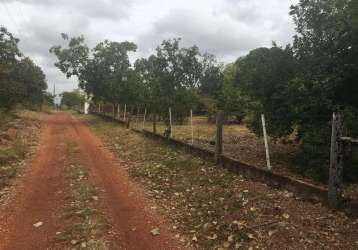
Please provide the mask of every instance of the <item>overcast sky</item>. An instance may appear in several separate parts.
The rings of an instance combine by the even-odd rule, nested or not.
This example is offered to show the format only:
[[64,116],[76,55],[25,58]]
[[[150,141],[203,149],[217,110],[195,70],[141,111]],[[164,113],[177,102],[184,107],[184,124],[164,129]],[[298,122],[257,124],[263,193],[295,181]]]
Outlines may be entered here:
[[47,77],[49,88],[52,92],[54,83],[58,93],[78,87],[75,79],[66,79],[62,73],[54,66],[55,57],[47,51],[50,47],[61,43],[60,33],[66,33],[71,36],[84,35],[88,44],[92,46],[105,39],[120,41],[126,40],[135,42],[138,46],[138,51],[131,58],[148,56],[162,40],[175,37],[182,37],[184,46],[196,44],[204,52],[214,53],[221,62],[231,62],[255,48],[263,46],[270,46],[273,40],[281,46],[291,42],[294,29],[292,20],[288,13],[290,5],[295,4],[299,0],[193,0],[189,1],[179,0],[0,0],[0,24],[6,27],[21,40],[20,47],[26,56],[30,56],[44,71]]

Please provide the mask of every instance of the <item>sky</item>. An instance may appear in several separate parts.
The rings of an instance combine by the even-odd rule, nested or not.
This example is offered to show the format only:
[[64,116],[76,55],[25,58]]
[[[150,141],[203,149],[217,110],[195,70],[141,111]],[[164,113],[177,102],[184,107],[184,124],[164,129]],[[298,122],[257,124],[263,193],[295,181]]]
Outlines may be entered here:
[[296,4],[299,0],[193,0],[189,1],[179,0],[0,0],[0,25],[4,26],[20,40],[19,46],[25,56],[31,57],[43,70],[46,75],[50,92],[56,84],[56,92],[69,91],[77,87],[77,82],[75,78],[68,79],[53,65],[57,58],[48,51],[53,46],[62,44],[60,33],[66,33],[70,36],[84,35],[87,44],[91,47],[106,39],[114,41],[134,41],[138,46],[137,52],[130,55],[131,60],[150,55],[163,39],[181,37],[183,46],[198,45],[201,51],[215,54],[220,62],[229,63],[246,54],[251,50],[260,47],[270,47],[273,41],[280,45],[291,43],[294,32],[294,24],[288,13],[291,5]]

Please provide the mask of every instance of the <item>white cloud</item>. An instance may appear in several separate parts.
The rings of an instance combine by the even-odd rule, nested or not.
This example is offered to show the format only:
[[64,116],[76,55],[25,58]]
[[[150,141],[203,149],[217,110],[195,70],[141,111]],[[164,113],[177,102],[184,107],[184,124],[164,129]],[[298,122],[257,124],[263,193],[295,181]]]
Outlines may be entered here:
[[293,22],[288,14],[290,5],[295,4],[298,0],[200,0],[190,1],[174,0],[168,1],[156,0],[15,0],[0,0],[0,25],[4,25],[12,32],[21,39],[20,48],[38,64],[42,67],[47,76],[50,91],[52,91],[54,82],[58,91],[74,89],[77,85],[75,79],[66,79],[60,71],[54,67],[55,57],[48,52],[50,47],[61,43],[60,33],[68,33],[71,37],[83,34],[91,47],[100,41],[107,39],[120,41],[127,40],[138,43],[139,49],[131,58],[146,56],[165,39],[176,37],[182,37],[184,45],[189,46],[195,44],[199,46],[201,50],[216,54],[222,60],[229,62],[259,46],[270,46],[271,41],[276,41],[280,44],[291,42],[293,33]]

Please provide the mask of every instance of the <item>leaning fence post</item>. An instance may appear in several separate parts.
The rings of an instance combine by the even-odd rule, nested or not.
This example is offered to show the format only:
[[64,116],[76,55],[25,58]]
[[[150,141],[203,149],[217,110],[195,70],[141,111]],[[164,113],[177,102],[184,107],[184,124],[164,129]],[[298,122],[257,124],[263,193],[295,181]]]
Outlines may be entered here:
[[145,126],[146,116],[147,110],[145,107],[145,110],[143,118],[142,130],[144,130]]
[[266,124],[264,114],[261,114],[261,118],[263,131],[264,141],[266,157],[267,166],[268,170],[270,170],[271,172],[272,166],[271,168],[270,158],[268,142],[267,134],[266,129]]
[[124,115],[123,118],[125,122],[126,119],[126,103],[124,106]]
[[224,115],[223,111],[218,111],[216,119],[216,129],[215,148],[215,162],[217,165],[220,161],[223,149],[222,143],[223,137],[222,139],[223,129],[223,125]]
[[170,132],[169,137],[172,137],[173,130],[172,125],[172,117],[171,108],[169,108],[169,114],[170,128]]
[[342,139],[344,131],[343,126],[343,114],[340,112],[333,113],[332,126],[331,142],[330,157],[329,182],[328,189],[328,201],[330,206],[336,208],[338,207],[341,201],[343,189],[343,176],[342,178],[343,166],[344,152],[343,147],[344,147]]
[[191,108],[190,113],[190,117],[191,131],[191,143],[193,146],[194,142],[194,135],[193,120],[193,112]]

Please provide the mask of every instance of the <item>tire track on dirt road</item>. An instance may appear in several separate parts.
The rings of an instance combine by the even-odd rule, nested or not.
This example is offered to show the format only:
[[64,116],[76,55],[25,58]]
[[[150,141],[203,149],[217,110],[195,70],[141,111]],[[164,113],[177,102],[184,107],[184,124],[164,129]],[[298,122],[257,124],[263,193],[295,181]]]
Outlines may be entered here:
[[[102,141],[96,136],[83,124],[76,117],[69,117],[73,132],[72,138],[76,138],[80,151],[81,159],[91,171],[97,186],[105,191],[103,196],[105,207],[105,212],[111,225],[113,226],[114,239],[118,245],[125,249],[162,250],[167,250],[182,249],[181,245],[173,236],[169,231],[167,225],[164,220],[150,211],[146,204],[143,191],[139,186],[129,180],[128,173],[115,162],[115,158],[111,152],[103,147]],[[154,236],[149,232],[156,227],[160,228],[160,235]]]
[[[152,250],[167,250],[182,249],[181,244],[172,235],[165,220],[151,211],[146,203],[143,190],[136,184],[131,182],[126,171],[115,163],[115,158],[103,145],[100,139],[96,136],[83,124],[69,113],[57,112],[51,115],[43,115],[40,144],[33,159],[29,162],[24,175],[19,180],[19,184],[6,205],[0,209],[0,250],[32,250],[58,249],[63,247],[58,241],[55,233],[63,230],[65,223],[63,216],[65,200],[65,192],[64,167],[66,158],[65,149],[66,144],[70,141],[76,142],[79,150],[78,157],[90,171],[93,183],[103,192],[99,195],[102,200],[104,214],[112,229],[107,238],[122,249]],[[150,231],[155,228],[160,228],[160,234],[156,236],[152,235]],[[34,227],[36,222],[42,222],[42,226]]]

